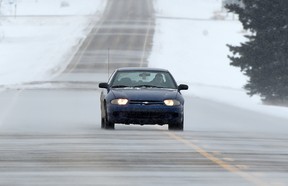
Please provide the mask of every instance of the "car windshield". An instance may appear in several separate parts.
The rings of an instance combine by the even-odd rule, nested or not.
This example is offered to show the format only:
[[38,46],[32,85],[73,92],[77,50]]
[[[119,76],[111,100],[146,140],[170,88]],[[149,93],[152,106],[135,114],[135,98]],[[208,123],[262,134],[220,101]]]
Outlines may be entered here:
[[114,88],[133,87],[139,87],[160,88],[167,88],[176,89],[177,87],[176,83],[175,82],[170,73],[166,72],[158,71],[118,71],[115,75],[111,82],[111,86]]

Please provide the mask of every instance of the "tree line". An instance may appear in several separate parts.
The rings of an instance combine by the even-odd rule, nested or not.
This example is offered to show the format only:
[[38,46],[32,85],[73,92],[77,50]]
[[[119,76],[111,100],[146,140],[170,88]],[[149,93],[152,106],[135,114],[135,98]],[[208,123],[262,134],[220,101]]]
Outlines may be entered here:
[[232,54],[228,56],[231,61],[231,66],[239,67],[244,74],[248,77],[247,83],[244,87],[250,96],[256,95],[260,95],[264,103],[276,105],[284,105],[288,106],[288,0],[279,0],[275,1],[271,0],[238,0],[245,6],[240,6],[239,3],[232,4],[228,4],[224,7],[229,11],[238,15],[239,19],[247,33],[245,36],[247,38],[247,42],[242,43],[238,46],[234,46],[227,44]]

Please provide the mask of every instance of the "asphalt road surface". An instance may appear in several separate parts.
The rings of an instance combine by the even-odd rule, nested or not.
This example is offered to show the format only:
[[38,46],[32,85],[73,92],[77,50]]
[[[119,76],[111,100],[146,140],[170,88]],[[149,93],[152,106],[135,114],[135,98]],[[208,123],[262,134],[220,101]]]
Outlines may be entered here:
[[101,20],[95,23],[88,38],[81,45],[65,71],[46,86],[36,88],[32,86],[18,89],[8,89],[0,93],[0,186],[56,186],[121,185],[146,186],[179,185],[183,186],[220,185],[268,185],[283,186],[288,184],[288,120],[253,112],[227,105],[186,95],[185,128],[184,132],[171,132],[167,130],[167,126],[135,126],[117,125],[115,130],[101,130],[100,125],[100,111],[98,82],[107,80],[107,73],[120,66],[146,66],[151,47],[155,24],[152,0],[110,0]]

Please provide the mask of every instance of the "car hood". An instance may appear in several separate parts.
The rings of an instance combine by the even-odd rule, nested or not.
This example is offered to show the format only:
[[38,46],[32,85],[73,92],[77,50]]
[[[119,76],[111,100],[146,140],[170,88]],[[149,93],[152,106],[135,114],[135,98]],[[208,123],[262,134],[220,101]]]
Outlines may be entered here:
[[130,89],[115,89],[111,90],[115,97],[116,98],[126,98],[130,100],[157,100],[161,101],[165,99],[175,99],[177,96],[178,91],[174,89],[167,89],[149,88],[134,88]]

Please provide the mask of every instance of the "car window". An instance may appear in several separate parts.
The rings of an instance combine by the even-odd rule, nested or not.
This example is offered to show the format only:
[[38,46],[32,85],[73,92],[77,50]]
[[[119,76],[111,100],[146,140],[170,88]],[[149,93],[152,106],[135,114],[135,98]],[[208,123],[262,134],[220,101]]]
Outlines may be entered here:
[[114,76],[114,77],[111,82],[111,86],[114,87],[140,87],[144,86],[148,87],[169,88],[177,89],[177,86],[173,78],[168,72],[164,72],[152,71],[153,72],[145,71],[118,71]]

